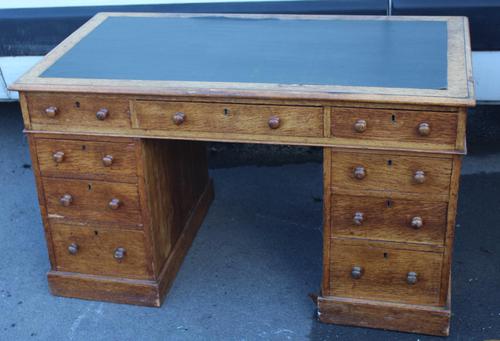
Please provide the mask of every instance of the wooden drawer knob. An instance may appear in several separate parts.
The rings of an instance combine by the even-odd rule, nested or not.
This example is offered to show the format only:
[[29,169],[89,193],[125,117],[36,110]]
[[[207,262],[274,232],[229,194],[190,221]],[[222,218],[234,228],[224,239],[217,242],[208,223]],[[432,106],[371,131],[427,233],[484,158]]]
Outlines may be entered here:
[[361,133],[365,131],[367,127],[367,122],[365,120],[361,119],[360,119],[356,121],[354,125],[354,130],[359,133]]
[[416,272],[408,272],[407,277],[407,283],[411,285],[416,284],[418,280]]
[[366,176],[366,171],[364,167],[362,166],[357,166],[354,170],[354,176],[355,178],[360,180],[365,178]]
[[421,170],[417,170],[414,175],[414,181],[419,184],[420,184],[424,183],[426,179],[425,172]]
[[363,271],[362,267],[356,266],[354,266],[351,271],[351,277],[354,279],[358,279],[362,277]]
[[68,252],[72,255],[78,254],[77,253],[79,249],[79,248],[78,244],[74,243],[71,243],[68,247]]
[[419,135],[425,137],[423,136],[428,136],[430,133],[430,127],[429,123],[425,122],[421,122],[418,127],[418,131]]
[[177,125],[180,125],[185,122],[186,116],[183,112],[176,112],[172,117],[173,123]]
[[111,155],[107,155],[102,158],[102,162],[105,167],[110,167],[113,163],[113,156]]
[[45,109],[45,113],[47,117],[51,117],[51,118],[55,117],[58,113],[58,108],[54,106],[49,106],[49,107]]
[[60,198],[60,202],[62,206],[67,207],[71,205],[73,201],[73,197],[69,194],[65,194]]
[[411,227],[415,229],[421,229],[419,228],[423,227],[423,219],[421,217],[417,216],[415,217],[413,217],[411,221]]
[[362,225],[364,218],[364,214],[361,212],[355,212],[353,219],[354,224],[359,226]]
[[119,248],[116,248],[113,255],[116,260],[120,261],[124,259],[126,255],[126,249],[121,247],[117,247]]
[[275,129],[279,128],[280,124],[280,118],[277,116],[271,116],[268,121],[268,124],[271,129]]
[[113,210],[117,210],[122,204],[121,200],[114,198],[108,203],[109,208]]
[[108,109],[104,108],[100,108],[96,113],[96,118],[99,120],[105,120],[108,116],[109,112]]
[[65,153],[61,151],[58,151],[53,154],[53,160],[57,163],[62,163],[64,160]]

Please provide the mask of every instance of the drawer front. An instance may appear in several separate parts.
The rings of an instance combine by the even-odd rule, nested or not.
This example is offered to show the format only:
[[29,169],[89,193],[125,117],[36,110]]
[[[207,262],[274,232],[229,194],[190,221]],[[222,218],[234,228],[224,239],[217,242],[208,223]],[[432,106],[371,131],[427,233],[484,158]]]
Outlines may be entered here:
[[452,159],[399,155],[332,151],[332,184],[334,191],[363,193],[377,192],[381,193],[392,192],[419,194],[425,198],[437,197],[441,200],[447,200],[449,196],[449,189],[451,178]]
[[439,305],[439,300],[442,260],[442,253],[398,249],[382,245],[376,246],[368,244],[351,245],[335,239],[331,244],[331,261],[330,265],[331,291],[334,296],[390,301],[413,304]]
[[240,104],[177,102],[151,101],[135,101],[132,105],[132,128],[158,130],[196,132],[208,132],[288,136],[323,137],[323,109],[319,107],[302,107],[267,105],[252,105]]
[[66,220],[86,223],[86,221],[104,223],[110,225],[128,225],[137,227],[141,226],[141,215],[137,185],[133,184],[117,183],[113,183],[101,181],[77,180],[47,178],[43,178],[42,181],[46,198],[46,205],[49,219],[62,220]]
[[114,180],[120,180],[127,177],[133,180],[136,175],[136,170],[135,143],[119,143],[53,139],[37,138],[36,142],[37,154],[40,170],[42,176],[72,177],[87,178],[100,178]]
[[445,236],[447,213],[447,202],[432,202],[374,197],[337,195],[333,195],[331,200],[332,236],[341,237],[352,237],[391,241],[422,243],[438,245],[443,245]]
[[331,136],[351,139],[411,142],[447,145],[451,147],[455,146],[457,134],[458,117],[457,113],[422,112],[416,111],[383,110],[352,108],[332,108],[331,127]]
[[129,108],[128,101],[124,98],[94,95],[88,95],[68,94],[58,95],[41,93],[39,94],[29,94],[27,101],[28,103],[28,108],[33,129],[43,128],[47,125],[56,125],[55,129],[74,130],[83,127],[87,127],[92,128],[92,131],[99,130],[109,131],[115,128],[130,128]]
[[56,270],[61,271],[98,275],[121,276],[133,278],[149,278],[150,276],[147,266],[148,262],[146,256],[143,232],[139,231],[108,229],[102,229],[91,227],[70,226],[61,224],[53,224],[51,232],[56,262]]

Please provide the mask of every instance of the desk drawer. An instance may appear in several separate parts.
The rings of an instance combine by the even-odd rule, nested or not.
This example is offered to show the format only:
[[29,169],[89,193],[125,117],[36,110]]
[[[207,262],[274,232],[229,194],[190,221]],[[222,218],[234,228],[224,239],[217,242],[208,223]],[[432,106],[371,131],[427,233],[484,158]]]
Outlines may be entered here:
[[373,195],[373,194],[395,196],[399,193],[410,193],[412,198],[422,198],[426,200],[435,200],[444,201],[448,200],[451,177],[452,160],[447,158],[399,155],[380,153],[342,152],[332,150],[332,185],[335,193],[346,194],[351,193]]
[[92,131],[109,131],[115,129],[119,129],[130,128],[129,108],[128,101],[124,98],[95,95],[63,94],[55,95],[57,94],[33,93],[28,96],[27,100],[32,128],[42,130],[48,125],[54,125],[63,130],[74,130],[80,127],[84,127],[92,128]]
[[132,278],[149,278],[143,231],[133,231],[109,229],[101,229],[94,227],[87,227],[71,226],[60,224],[53,224],[51,231],[52,240],[54,248],[56,263],[56,270],[70,272],[99,275],[122,276]]
[[434,244],[442,246],[444,242],[447,216],[447,202],[432,202],[374,197],[338,195],[332,195],[331,210],[332,237],[352,237],[391,241]]
[[116,180],[123,180],[127,179],[134,182],[137,171],[135,152],[136,147],[135,143],[119,143],[53,139],[37,138],[36,142],[37,154],[40,170],[42,176],[72,177]]
[[343,297],[390,301],[413,304],[439,305],[439,300],[442,260],[442,253],[417,251],[394,247],[384,243],[377,243],[359,242],[355,244],[346,241],[334,239],[331,244],[331,258],[330,269],[331,287],[332,295]]
[[418,111],[385,110],[373,109],[346,108],[332,108],[331,127],[331,136],[352,139],[367,140],[374,141],[379,140],[422,143],[446,145],[450,147],[454,147],[456,142],[458,119],[458,114],[452,112],[446,113]]
[[133,184],[104,182],[105,181],[76,180],[49,178],[43,178],[42,181],[46,198],[46,205],[49,218],[55,220],[66,220],[85,223],[88,222],[103,223],[109,225],[126,225],[138,227],[142,226],[141,212],[139,202],[137,185]]
[[132,127],[141,129],[195,132],[212,132],[245,134],[319,137],[323,137],[323,107],[304,107],[269,105],[259,105],[239,104],[152,101],[134,101],[132,105],[131,113],[132,117]]

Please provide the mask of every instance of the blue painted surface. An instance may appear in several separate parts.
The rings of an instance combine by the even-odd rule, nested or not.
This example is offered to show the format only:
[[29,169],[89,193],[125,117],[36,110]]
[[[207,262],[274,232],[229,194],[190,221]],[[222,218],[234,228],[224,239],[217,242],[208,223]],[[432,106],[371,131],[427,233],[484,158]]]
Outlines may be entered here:
[[443,89],[447,87],[447,27],[445,22],[435,21],[336,20],[288,20],[264,19],[189,18],[110,17],[84,38],[44,73],[41,77],[138,80],[158,80],[331,85],[434,89]]

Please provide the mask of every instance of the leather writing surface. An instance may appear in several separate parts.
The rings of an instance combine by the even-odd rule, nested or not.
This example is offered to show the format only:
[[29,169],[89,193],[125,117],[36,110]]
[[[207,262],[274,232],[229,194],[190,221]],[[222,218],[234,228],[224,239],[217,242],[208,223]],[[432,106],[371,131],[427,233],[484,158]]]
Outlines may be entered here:
[[213,17],[182,18],[154,17],[109,17],[46,70],[40,77],[134,80],[155,80],[328,85],[437,89],[445,89],[447,85],[447,24],[443,21],[351,20],[291,20]]

